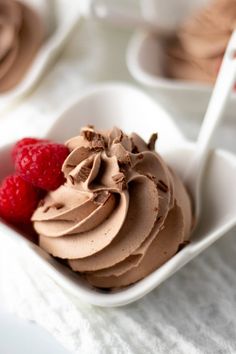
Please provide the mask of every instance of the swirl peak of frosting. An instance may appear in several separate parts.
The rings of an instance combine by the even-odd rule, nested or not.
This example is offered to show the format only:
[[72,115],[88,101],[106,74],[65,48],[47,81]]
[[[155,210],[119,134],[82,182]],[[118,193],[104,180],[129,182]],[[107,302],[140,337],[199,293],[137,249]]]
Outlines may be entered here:
[[157,135],[153,135],[147,145],[137,134],[125,135],[118,127],[108,131],[98,131],[90,126],[82,129],[80,134],[66,142],[70,152],[62,167],[66,180],[65,184],[55,191],[49,193],[35,212],[32,218],[35,229],[40,236],[40,246],[48,252],[57,257],[68,260],[69,266],[74,270],[81,273],[92,285],[108,288],[126,286],[141,279],[159,267],[177,252],[180,246],[189,240],[192,218],[190,199],[181,181],[168,167],[154,149]]

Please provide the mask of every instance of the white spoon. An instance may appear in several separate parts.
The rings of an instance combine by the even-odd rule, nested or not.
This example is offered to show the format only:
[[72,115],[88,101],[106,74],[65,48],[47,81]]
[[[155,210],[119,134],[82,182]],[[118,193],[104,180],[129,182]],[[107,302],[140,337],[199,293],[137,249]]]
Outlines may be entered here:
[[192,196],[194,203],[194,210],[196,225],[199,218],[201,210],[201,201],[202,197],[201,188],[203,178],[203,174],[209,157],[211,143],[217,128],[223,117],[226,105],[227,102],[236,78],[236,29],[232,34],[228,44],[218,76],[209,103],[197,141],[196,148],[190,164],[187,169],[184,181]]

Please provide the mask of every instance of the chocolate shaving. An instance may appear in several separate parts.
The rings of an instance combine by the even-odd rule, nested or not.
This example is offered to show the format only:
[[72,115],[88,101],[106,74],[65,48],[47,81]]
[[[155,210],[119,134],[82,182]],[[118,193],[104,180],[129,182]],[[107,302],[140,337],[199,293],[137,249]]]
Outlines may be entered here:
[[72,164],[66,164],[66,168],[75,168],[76,166]]
[[95,140],[93,141],[92,142],[92,147],[91,145],[92,150],[96,151],[97,152],[98,152],[105,149],[105,141],[103,140],[104,141],[99,140]]
[[85,138],[90,142],[95,141],[102,141],[104,140],[103,136],[99,133],[96,132],[92,130],[84,130],[82,133]]
[[131,158],[129,154],[130,153],[127,153],[122,156],[119,156],[118,161],[118,162],[120,166],[124,166],[128,165],[131,166]]
[[111,194],[110,192],[106,191],[101,191],[103,192],[94,193],[94,195],[92,199],[93,202],[100,205],[103,204],[105,204],[108,199],[110,198]]
[[147,144],[149,150],[154,150],[155,148],[155,144],[157,140],[158,136],[158,135],[157,133],[153,133],[150,138],[148,144],[148,146]]
[[[149,173],[145,174],[146,177],[153,181],[155,181],[155,176],[150,174],[151,173]],[[143,172],[139,172],[142,174],[143,174]]]
[[91,168],[90,168],[87,166],[82,166],[79,172],[78,173],[77,177],[78,179],[79,180],[83,182],[85,182],[89,176],[90,172],[91,172]]
[[91,148],[96,151],[104,150],[105,148],[105,142],[104,137],[99,133],[94,132],[96,131],[90,130],[84,130],[83,129],[82,134],[87,141],[91,142]]
[[119,168],[121,173],[125,174],[127,171],[127,166],[121,163],[119,163]]
[[165,193],[168,191],[168,186],[161,180],[159,180],[157,184],[157,188],[160,190]]
[[120,143],[123,139],[124,135],[122,131],[120,129],[120,135],[114,139],[113,143],[115,144]]
[[49,211],[50,207],[51,206],[47,206],[43,211],[43,213],[45,213]]
[[74,185],[75,184],[74,177],[70,175],[68,175],[68,177],[72,185]]
[[98,134],[95,132],[91,130],[84,130],[83,129],[82,134],[86,140],[88,140],[90,143],[93,139],[94,141],[95,136],[97,137]]
[[121,190],[125,189],[126,187],[126,181],[124,173],[120,172],[118,173],[117,174],[112,176],[113,181],[117,184],[117,187]]
[[131,136],[130,140],[131,138],[132,150],[131,149],[132,153],[136,154],[139,153],[138,147],[137,147],[132,138]]
[[55,203],[53,204],[48,206],[42,211],[45,213],[49,211],[49,209],[54,208],[57,210],[59,210],[63,208],[65,206],[61,203]]
[[44,201],[43,199],[39,201],[38,206],[39,207],[43,207],[45,204],[45,199]]
[[52,205],[51,204],[51,208],[56,208],[54,209],[59,210],[63,208],[65,206],[61,203],[56,203]]
[[137,157],[140,161],[141,160],[145,157],[144,156],[141,152],[140,155],[139,153]]

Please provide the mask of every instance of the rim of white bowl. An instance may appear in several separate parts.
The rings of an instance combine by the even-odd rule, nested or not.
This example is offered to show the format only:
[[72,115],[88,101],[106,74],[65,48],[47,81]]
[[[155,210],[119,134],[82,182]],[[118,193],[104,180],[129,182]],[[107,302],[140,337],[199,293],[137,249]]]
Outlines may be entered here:
[[144,97],[153,105],[156,105],[160,111],[165,115],[167,119],[171,120],[171,123],[178,133],[179,138],[186,142],[187,140],[182,131],[178,128],[178,124],[173,120],[167,110],[152,97],[147,94],[143,89],[136,86],[132,84],[119,81],[111,81],[108,82],[93,84],[87,87],[84,92],[78,95],[66,104],[62,111],[58,115],[58,111],[55,115],[57,118],[50,127],[45,136],[46,137],[50,137],[54,128],[60,121],[64,119],[64,116],[80,102],[85,99],[87,99],[92,96],[107,91],[112,92],[110,91],[124,90],[129,91]]

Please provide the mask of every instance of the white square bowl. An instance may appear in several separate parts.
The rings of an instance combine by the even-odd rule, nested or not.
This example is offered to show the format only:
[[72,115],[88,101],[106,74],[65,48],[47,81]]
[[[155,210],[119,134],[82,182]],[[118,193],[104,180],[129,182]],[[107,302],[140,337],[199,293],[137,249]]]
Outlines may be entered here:
[[[137,300],[155,288],[224,234],[236,224],[236,157],[229,153],[217,150],[212,156],[205,175],[203,206],[203,213],[199,227],[191,243],[187,246],[161,267],[142,280],[133,285],[117,291],[105,293],[92,287],[77,274],[71,271],[37,246],[26,239],[10,226],[0,221],[0,239],[2,243],[1,248],[11,249],[11,258],[16,254],[26,258],[31,262],[37,262],[43,272],[47,273],[51,277],[62,287],[80,299],[91,304],[108,307],[125,305]],[[122,84],[108,84],[92,88],[85,93],[60,116],[46,137],[61,142],[78,133],[81,127],[87,124],[93,124],[101,128],[109,128],[116,125],[128,132],[135,131],[147,139],[152,132],[158,131],[160,137],[157,144],[157,149],[174,169],[181,175],[194,148],[193,144],[187,142],[165,111],[156,103],[139,90]],[[0,159],[2,168],[0,172],[0,179],[12,171],[10,152],[11,146],[4,146],[0,152]],[[174,147],[183,149],[183,157],[178,161],[174,158],[173,151]]]

